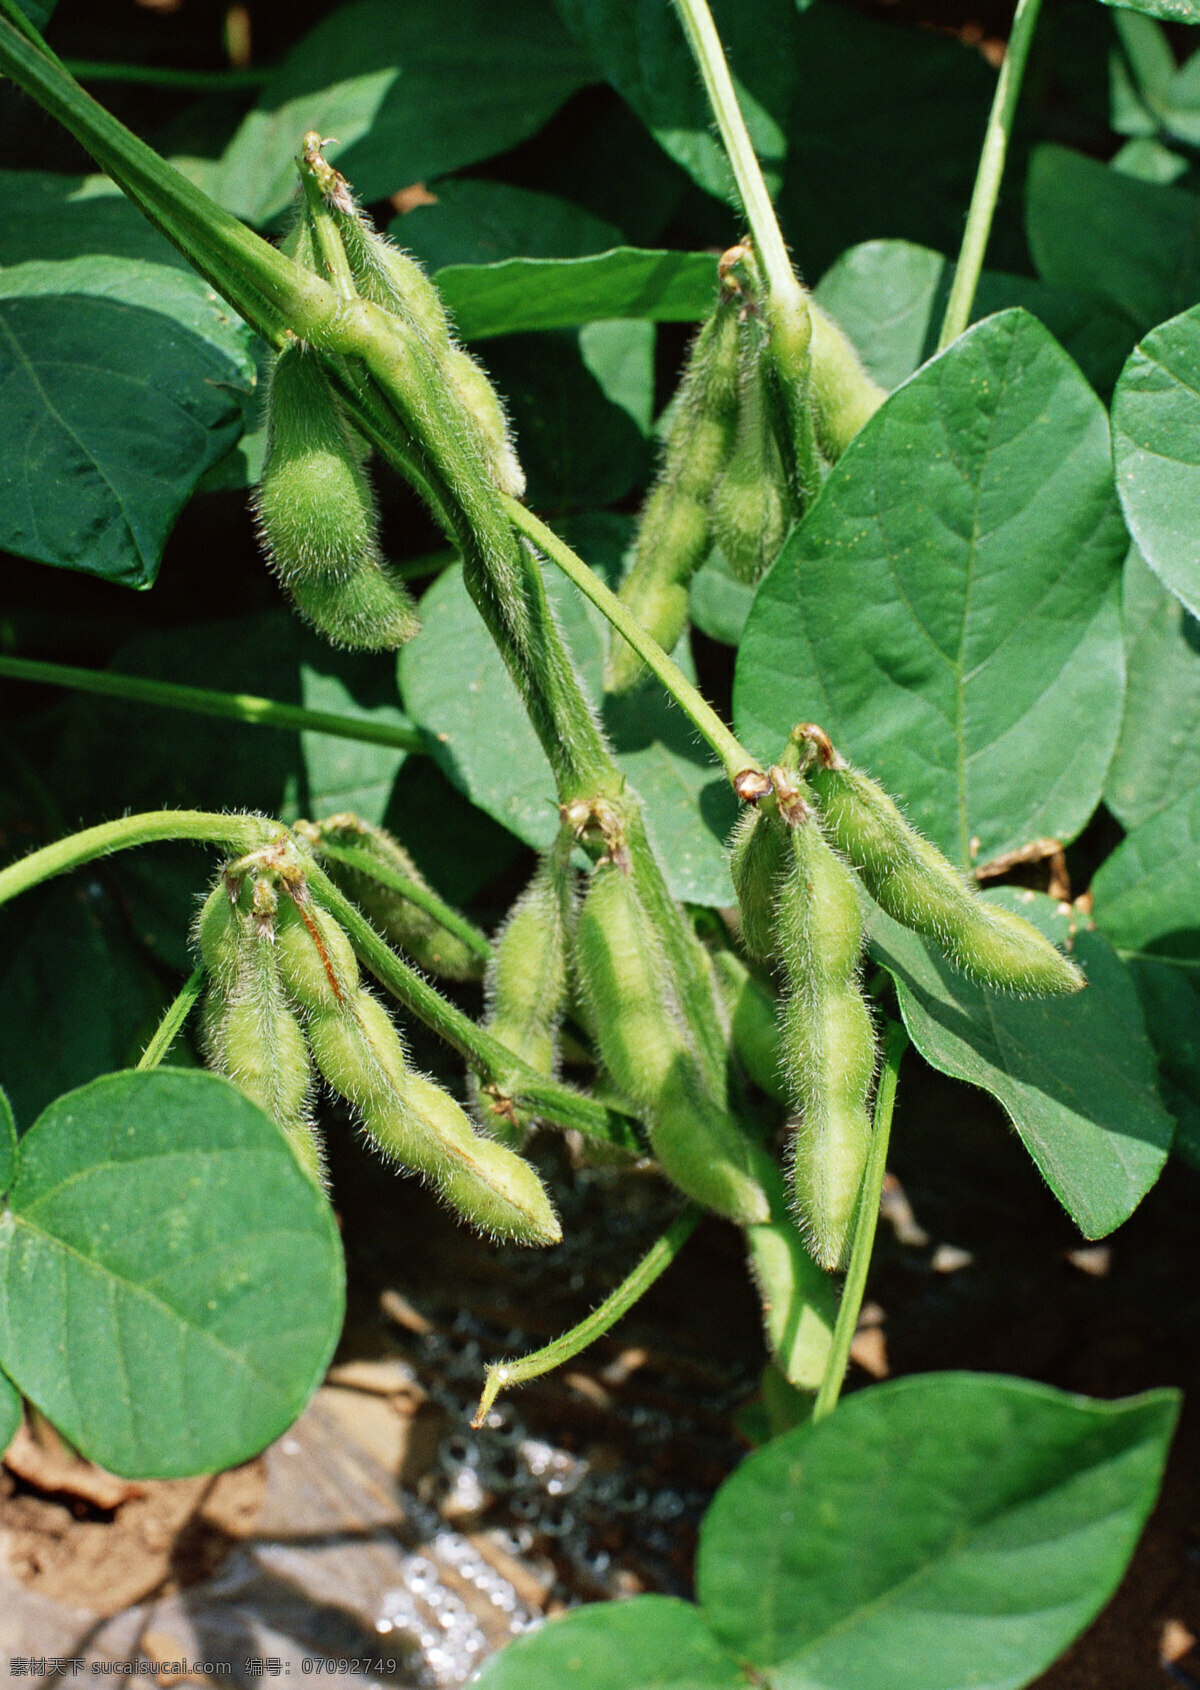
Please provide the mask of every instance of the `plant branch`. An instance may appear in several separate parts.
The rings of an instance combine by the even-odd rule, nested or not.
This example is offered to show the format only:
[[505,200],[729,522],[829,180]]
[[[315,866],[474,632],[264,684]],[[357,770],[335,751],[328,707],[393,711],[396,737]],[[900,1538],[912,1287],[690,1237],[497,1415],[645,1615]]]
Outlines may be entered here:
[[631,1272],[601,1304],[573,1328],[544,1347],[520,1359],[487,1366],[484,1388],[471,1426],[481,1428],[499,1392],[541,1376],[573,1358],[608,1331],[641,1298],[679,1254],[704,1213],[699,1206],[690,1202],[663,1236],[651,1248]]
[[157,66],[69,59],[62,62],[65,68],[81,82],[114,82],[171,88],[201,92],[221,92],[262,87],[273,73],[268,68],[253,68],[204,71]]
[[602,613],[637,653],[683,710],[722,763],[730,780],[746,769],[759,769],[758,765],[674,661],[642,627],[622,603],[577,554],[526,507],[512,498],[504,499],[512,523],[531,539]]
[[169,810],[143,813],[96,825],[35,851],[0,870],[0,900],[2,904],[45,881],[94,860],[122,850],[157,842],[183,840],[221,847],[237,857],[269,842],[284,831],[282,824],[258,815]]
[[904,1027],[897,1021],[889,1021],[885,1029],[883,1063],[875,1101],[873,1135],[858,1204],[851,1257],[837,1314],[828,1362],[813,1408],[813,1421],[818,1421],[833,1411],[838,1402],[863,1301],[879,1214],[899,1068],[908,1040]]
[[205,969],[199,965],[188,979],[166,1011],[137,1065],[138,1071],[156,1068],[166,1057],[203,990],[205,982]]
[[309,731],[363,743],[380,745],[412,752],[424,752],[427,748],[419,729],[413,724],[370,721],[245,694],[226,693],[147,678],[124,675],[47,662],[0,656],[0,678],[66,687],[90,693],[209,716],[300,732]]
[[964,332],[969,323],[996,207],[1023,76],[1042,0],[1018,0],[1005,57],[1000,72],[989,118],[956,269],[938,341],[939,352]]
[[322,837],[319,848],[321,859],[339,863],[398,893],[408,901],[428,914],[443,928],[460,939],[477,956],[486,962],[491,958],[492,946],[485,933],[444,902],[429,888],[403,875],[370,853],[351,846],[334,844]]

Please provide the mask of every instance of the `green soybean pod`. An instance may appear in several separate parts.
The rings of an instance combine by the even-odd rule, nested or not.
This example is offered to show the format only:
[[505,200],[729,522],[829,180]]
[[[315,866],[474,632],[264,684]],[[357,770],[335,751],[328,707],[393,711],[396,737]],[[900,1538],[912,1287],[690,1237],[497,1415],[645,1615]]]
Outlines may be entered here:
[[347,1002],[359,988],[359,970],[351,942],[335,919],[306,898],[300,902],[285,893],[280,900],[275,923],[275,948],[281,979],[289,994],[304,1011],[331,1009]]
[[[659,474],[640,516],[632,564],[618,592],[623,603],[665,650],[672,651],[687,623],[688,584],[710,549],[709,498],[733,447],[737,416],[739,373],[739,305],[736,297],[723,297],[693,343],[664,447]],[[605,680],[606,691],[629,691],[645,672],[641,661],[623,639],[614,635]]]
[[710,1209],[742,1226],[762,1223],[769,1218],[770,1207],[764,1184],[764,1166],[770,1160],[705,1089],[696,1062],[686,1050],[677,1054],[650,1114],[649,1137],[651,1148],[664,1173],[681,1190]]
[[475,431],[488,469],[499,490],[515,498],[523,497],[527,483],[517,455],[508,418],[501,401],[486,371],[478,361],[462,348],[452,347],[443,356],[439,365],[445,381],[458,400]]
[[1033,996],[1076,992],[1086,983],[1079,969],[1033,926],[1018,915],[985,902],[973,885],[927,840],[908,824],[894,802],[876,782],[852,767],[816,767],[808,777],[820,800],[823,817],[831,838],[855,866],[871,896],[894,919],[933,941],[965,975],[992,989]]
[[758,325],[748,321],[743,328],[737,420],[732,450],[713,488],[709,508],[713,536],[735,577],[754,584],[778,554],[795,513],[773,425],[767,341]]
[[246,918],[231,893],[231,885],[221,873],[210,890],[194,924],[193,939],[209,977],[226,995],[233,990],[244,955],[246,939],[244,932]]
[[[410,956],[421,967],[438,976],[460,981],[480,979],[487,965],[461,937],[441,924],[429,910],[373,876],[330,858],[326,860],[327,870],[336,883],[369,917],[389,941]],[[305,831],[319,857],[322,843],[351,846],[377,861],[382,870],[412,883],[415,888],[427,892],[431,889],[410,855],[385,828],[365,822],[349,812],[327,818]]]
[[744,1229],[748,1258],[762,1304],[764,1329],[770,1351],[786,1379],[799,1390],[815,1391],[823,1379],[829,1355],[835,1315],[832,1285],[826,1273],[814,1262],[788,1209],[784,1183],[778,1170],[772,1167],[766,1183],[771,1209],[769,1220]]
[[789,986],[783,1021],[782,1065],[797,1112],[792,1165],[793,1189],[800,1223],[815,1259],[830,1271],[842,1265],[848,1246],[871,1137],[867,1098],[875,1068],[874,1030],[856,979],[864,932],[860,892],[853,872],[826,841],[818,823],[811,818],[789,829],[793,858],[792,870],[783,883],[779,901],[779,947]]
[[764,961],[770,961],[776,953],[776,910],[782,881],[790,869],[791,852],[787,828],[777,809],[747,808],[740,816],[730,840],[730,868],[740,910],[742,940],[750,954]]
[[810,298],[807,303],[812,325],[809,367],[810,396],[815,416],[817,437],[822,450],[831,462],[835,462],[852,438],[881,405],[887,394],[865,371],[855,348],[840,327]]
[[415,608],[404,584],[386,570],[379,551],[375,498],[319,360],[298,342],[289,342],[275,360],[268,395],[268,446],[261,482],[253,500],[259,529],[268,558],[302,615],[335,643],[368,650],[397,649],[418,627]]
[[634,1103],[655,1107],[678,1059],[688,1054],[686,1036],[678,1020],[659,938],[639,899],[631,876],[614,862],[600,864],[591,874],[575,928],[574,955],[577,977],[604,1064],[615,1082]]
[[491,1235],[530,1245],[548,1245],[561,1241],[561,1228],[544,1187],[532,1167],[513,1151],[475,1131],[467,1115],[447,1092],[426,1076],[409,1071],[400,1100],[374,1104],[363,1111],[364,1126],[372,1141],[403,1166],[424,1175],[468,1223]]
[[732,1046],[748,1077],[763,1091],[778,1102],[788,1102],[788,1094],[781,1070],[781,1033],[775,997],[749,970],[739,956],[729,949],[715,952],[712,961],[718,988],[729,1017]]
[[314,1058],[326,1083],[361,1113],[402,1097],[407,1074],[407,1060],[401,1037],[383,1006],[361,985],[344,1004],[311,1012],[306,1017],[306,1030]]

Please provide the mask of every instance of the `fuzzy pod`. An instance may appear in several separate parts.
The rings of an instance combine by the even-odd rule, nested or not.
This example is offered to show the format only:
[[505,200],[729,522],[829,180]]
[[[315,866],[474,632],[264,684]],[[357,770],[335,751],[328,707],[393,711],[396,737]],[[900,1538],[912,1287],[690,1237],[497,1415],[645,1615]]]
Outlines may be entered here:
[[766,1154],[744,1134],[730,1115],[707,1094],[693,1058],[684,1050],[674,1060],[651,1113],[648,1138],[655,1157],[667,1177],[691,1198],[742,1226],[765,1222],[771,1213],[761,1168]]
[[631,876],[612,862],[599,865],[590,877],[576,925],[574,957],[577,976],[603,1061],[613,1080],[635,1104],[655,1107],[680,1057],[688,1055],[687,1039],[677,1017],[659,937],[639,898]]
[[377,1103],[363,1110],[364,1127],[374,1143],[404,1167],[424,1175],[469,1223],[493,1236],[531,1245],[548,1245],[561,1241],[561,1228],[542,1183],[530,1165],[509,1148],[476,1132],[464,1111],[447,1092],[426,1076],[411,1072],[406,1077],[401,1099]]
[[720,995],[728,1014],[732,1046],[749,1079],[776,1102],[788,1102],[788,1095],[781,1069],[781,1033],[774,995],[747,969],[744,962],[732,950],[721,950],[713,956],[713,968]]
[[841,1265],[847,1251],[871,1137],[867,1100],[875,1068],[874,1029],[857,982],[864,931],[861,897],[854,873],[830,846],[815,819],[789,829],[793,862],[780,890],[778,939],[789,988],[782,1026],[781,1063],[797,1113],[792,1168],[793,1191],[801,1226],[816,1261],[831,1271]]
[[385,1106],[403,1096],[408,1069],[404,1047],[399,1034],[383,1006],[361,985],[345,1004],[313,1012],[306,1017],[306,1029],[314,1058],[322,1075],[331,1088],[361,1113],[378,1106]]
[[476,433],[485,463],[497,488],[502,492],[519,499],[525,493],[526,479],[516,452],[508,417],[486,371],[479,362],[463,349],[455,347],[446,352],[440,362],[441,372],[448,386],[459,400]]
[[243,959],[247,942],[246,919],[231,894],[231,888],[222,873],[210,890],[193,926],[193,941],[210,978],[225,995],[233,990]]
[[435,351],[443,352],[451,346],[450,327],[440,292],[419,263],[376,230],[357,204],[350,208],[327,200],[327,209],[337,228],[358,296],[401,318],[420,331]]
[[740,816],[730,840],[730,868],[740,911],[742,939],[750,954],[766,962],[776,954],[776,910],[781,885],[792,864],[787,827],[776,809],[748,808]]
[[[441,925],[434,915],[398,891],[364,873],[331,859],[324,863],[332,879],[365,913],[390,942],[411,957],[420,966],[439,977],[460,981],[482,978],[486,964],[462,938]],[[351,846],[374,858],[382,868],[412,882],[418,889],[431,890],[411,856],[386,830],[348,814],[320,822],[313,848],[320,856],[321,841]]]
[[[711,548],[709,505],[712,490],[733,448],[736,430],[739,379],[738,308],[736,301],[723,298],[693,344],[682,379],[656,482],[643,507],[631,565],[618,594],[627,608],[667,652],[672,650],[682,634],[687,620],[688,584]],[[640,659],[619,635],[614,634],[605,680],[607,691],[629,691],[645,672]]]
[[835,462],[850,441],[886,398],[886,391],[867,374],[852,343],[837,324],[810,298],[807,302],[812,328],[808,376],[818,442],[826,457]]
[[813,1260],[788,1209],[782,1176],[774,1167],[766,1182],[771,1204],[769,1220],[744,1229],[749,1262],[762,1304],[764,1328],[770,1352],[787,1380],[799,1390],[815,1391],[822,1381],[829,1358],[835,1314],[831,1280]]
[[743,327],[737,422],[732,450],[713,488],[709,509],[713,536],[736,578],[754,584],[778,555],[795,513],[774,429],[767,342],[759,326],[749,322]]
[[359,989],[359,970],[352,944],[343,929],[332,916],[307,900],[302,906],[285,893],[280,900],[275,922],[275,946],[281,980],[292,997],[304,1012],[333,1009],[349,1002]]
[[343,578],[322,577],[296,578],[288,583],[290,596],[301,616],[336,646],[368,652],[396,651],[420,629],[416,607],[406,586],[380,560],[365,561],[350,575]]
[[254,501],[261,536],[274,569],[289,589],[298,581],[343,581],[366,565],[379,566],[378,520],[374,496],[350,442],[348,431],[319,358],[300,343],[292,340],[276,356],[268,391],[268,448],[261,482]]
[[527,888],[518,898],[496,943],[485,981],[488,1006],[487,1029],[533,1067],[548,1075],[556,1070],[556,1034],[566,1008],[569,988],[568,949],[574,913],[574,875],[567,855],[556,848],[545,854]]
[[1078,991],[1086,982],[1077,967],[1030,923],[1016,914],[985,902],[974,886],[933,845],[909,825],[894,802],[877,783],[853,768],[817,768],[810,772],[810,781],[820,800],[824,822],[831,838],[857,869],[870,895],[890,917],[933,941],[966,976],[992,989],[1030,996],[1055,995]]
[[227,993],[214,977],[205,998],[204,1039],[209,1067],[226,1077],[271,1117],[287,1139],[301,1165],[318,1186],[326,1184],[322,1149],[311,1118],[313,1072],[308,1047],[301,1025],[288,1003],[279,975],[271,937],[254,933],[247,927],[241,962],[234,985]]

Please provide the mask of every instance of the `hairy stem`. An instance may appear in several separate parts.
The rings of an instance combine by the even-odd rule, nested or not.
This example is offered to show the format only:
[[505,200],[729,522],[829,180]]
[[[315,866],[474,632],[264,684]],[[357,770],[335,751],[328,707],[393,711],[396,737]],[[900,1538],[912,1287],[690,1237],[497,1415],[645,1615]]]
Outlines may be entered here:
[[547,526],[516,500],[506,498],[506,506],[513,524],[526,534],[600,611],[634,649],[684,711],[722,763],[730,780],[747,769],[756,770],[760,767],[671,658],[642,627],[622,603],[578,555]]
[[662,1237],[650,1249],[633,1270],[599,1306],[574,1327],[548,1345],[518,1360],[489,1365],[486,1370],[486,1380],[472,1426],[481,1427],[500,1392],[537,1378],[569,1361],[607,1332],[643,1296],[678,1255],[697,1226],[703,1212],[698,1205],[689,1203]]
[[285,832],[281,824],[262,816],[247,814],[219,814],[196,811],[169,811],[146,812],[94,826],[33,852],[0,871],[0,905],[48,879],[118,851],[156,842],[182,840],[218,846],[239,857]]
[[164,1014],[160,1023],[136,1066],[139,1071],[156,1068],[165,1059],[204,988],[206,975],[203,966],[197,966]]
[[1004,62],[1001,67],[978,168],[958,261],[938,341],[939,352],[965,331],[969,322],[993,220],[1023,76],[1042,0],[1018,0]]
[[244,694],[226,693],[141,677],[128,676],[67,665],[0,656],[0,677],[65,687],[84,692],[253,724],[300,732],[309,731],[362,743],[382,745],[411,752],[424,752],[427,748],[418,727],[410,723],[375,722]]
[[849,1359],[849,1354],[862,1306],[878,1220],[899,1067],[909,1039],[900,1022],[888,1022],[883,1039],[883,1066],[876,1094],[872,1142],[857,1209],[852,1251],[838,1310],[828,1362],[813,1408],[813,1421],[823,1419],[836,1408]]

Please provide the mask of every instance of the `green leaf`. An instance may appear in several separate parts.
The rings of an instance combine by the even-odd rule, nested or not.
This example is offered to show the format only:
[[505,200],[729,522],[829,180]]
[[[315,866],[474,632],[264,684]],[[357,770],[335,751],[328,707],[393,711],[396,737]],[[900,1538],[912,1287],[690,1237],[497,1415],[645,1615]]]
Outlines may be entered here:
[[894,1380],[844,1399],[830,1418],[785,1434],[748,1457],[717,1494],[702,1529],[697,1568],[698,1593],[717,1639],[782,1690],[1017,1690],[1039,1674],[1098,1612],[1119,1581],[1157,1492],[1178,1409],[1178,1392],[1158,1391],[1112,1403],[1072,1396],[1032,1382],[986,1374],[941,1373]]
[[1200,308],[1167,321],[1147,336],[1133,352],[1118,382],[1113,400],[1112,424],[1117,486],[1128,526],[1146,562],[1194,615],[1200,613],[1200,555],[1196,535],[1196,513],[1200,490]]
[[[1121,7],[1170,22],[1185,24],[1200,24],[1200,7],[1195,0],[1120,0]],[[1103,0],[1104,4],[1117,8],[1118,0]]]
[[1120,564],[1128,545],[1113,491],[1107,420],[1098,398],[1044,328],[1026,313],[1013,309],[979,324],[893,394],[852,442],[759,589],[741,643],[735,681],[735,717],[739,735],[755,753],[773,759],[795,722],[818,721],[843,753],[879,778],[948,855],[961,862],[984,861],[1037,837],[1074,838],[1096,807],[1119,727],[1123,668],[1117,605]]
[[14,1176],[17,1141],[16,1125],[11,1106],[3,1087],[0,1087],[0,1196],[6,1194],[10,1187]]
[[1135,546],[1131,548],[1125,564],[1122,598],[1122,620],[1126,668],[1125,707],[1120,736],[1106,780],[1104,800],[1126,829],[1133,829],[1183,794],[1200,786],[1200,624],[1147,566]]
[[167,535],[202,474],[230,450],[243,428],[245,400],[255,381],[245,331],[198,277],[164,265],[96,256],[55,263],[28,262],[0,272],[0,376],[6,396],[6,426],[0,452],[0,545],[23,556],[140,587],[154,581]]
[[[428,734],[431,752],[450,780],[480,808],[527,843],[544,849],[558,829],[557,803],[551,771],[510,678],[463,585],[460,568],[442,574],[421,600],[422,630],[400,653],[401,687],[407,710]],[[627,701],[609,701],[609,725],[618,761],[646,803],[646,827],[676,898],[722,907],[733,897],[723,842],[734,819],[729,787],[678,711],[668,705],[658,689],[647,686]],[[562,624],[585,693],[600,704],[608,623],[550,566],[545,566],[547,592]],[[610,580],[615,576],[630,530],[626,519],[602,516],[582,519],[567,532],[587,560]]]
[[1026,191],[1027,234],[1036,266],[1044,281],[1069,289],[1083,288],[1127,316],[1142,332],[1192,306],[1200,289],[1200,198],[1179,188],[1145,182],[1060,146],[1041,146],[1033,153]]
[[[794,43],[802,93],[794,103],[784,184],[778,201],[781,221],[805,275],[817,277],[849,246],[883,236],[903,237],[949,253],[958,250],[996,77],[977,51],[935,32],[900,27],[837,5],[813,4],[798,21]],[[1012,263],[1015,257],[1002,206],[990,247],[995,262]],[[1023,148],[1017,140],[1008,165],[1019,181]]]
[[436,203],[420,205],[390,223],[388,233],[433,272],[448,266],[490,265],[513,258],[574,258],[610,250],[622,245],[620,229],[562,198],[501,182],[466,178],[448,178],[428,185]]
[[1187,176],[1190,167],[1186,159],[1157,140],[1149,137],[1138,137],[1127,142],[1109,162],[1110,168],[1148,182],[1166,186]]
[[365,202],[384,198],[409,183],[439,176],[507,150],[538,131],[571,94],[596,76],[592,65],[562,27],[549,0],[518,0],[499,9],[489,0],[355,0],[328,15],[290,52],[231,141],[211,191],[229,208],[255,225],[272,220],[292,202],[298,184],[293,160],[308,129],[339,138],[326,152]]
[[4,1454],[16,1433],[21,1421],[22,1408],[20,1395],[13,1383],[0,1371],[0,1458]]
[[573,1609],[515,1640],[486,1662],[475,1682],[484,1690],[612,1690],[745,1690],[746,1679],[736,1662],[715,1643],[699,1609],[676,1598],[644,1594],[630,1599]]
[[1022,915],[1081,962],[1088,979],[1087,989],[1069,998],[1022,1000],[991,993],[971,983],[918,937],[880,913],[872,913],[871,933],[877,956],[896,980],[903,1019],[917,1049],[936,1069],[987,1089],[1003,1104],[1046,1182],[1087,1238],[1102,1237],[1126,1220],[1159,1175],[1171,1143],[1172,1123],[1159,1101],[1155,1085],[1155,1064],[1132,981],[1104,935],[1074,926],[1074,912],[1041,895],[1004,889],[989,899]]
[[[705,190],[720,197],[733,198],[732,175],[723,149],[712,132],[712,115],[676,14],[659,0],[557,0],[559,12],[615,89],[632,106],[666,152]],[[777,188],[786,149],[795,73],[797,8],[792,0],[714,0],[712,9],[750,135],[770,188]]]
[[717,283],[713,254],[620,248],[590,257],[562,259],[510,259],[494,265],[449,266],[434,277],[460,334],[468,341],[525,330],[565,328],[599,319],[628,317],[659,321],[697,321],[708,315],[716,301]]
[[[870,241],[850,249],[825,273],[815,291],[816,297],[852,338],[870,374],[890,391],[936,353],[941,323],[954,274],[954,264],[942,254],[906,241]],[[1129,319],[1100,307],[1088,293],[1054,288],[1026,277],[986,271],[981,275],[973,306],[972,322],[1011,306],[1022,306],[1042,321],[1102,394],[1110,393],[1137,335]]]
[[1136,827],[1097,871],[1092,888],[1095,919],[1127,963],[1145,1012],[1146,1025],[1158,1057],[1165,1101],[1179,1123],[1175,1146],[1195,1165],[1200,1166],[1200,878],[1195,871],[1200,852],[1200,788],[1194,787]]
[[276,1126],[229,1083],[210,1074],[163,1069],[108,1075],[57,1100],[22,1138],[8,1210],[0,1219],[0,1363],[22,1391],[79,1450],[116,1473],[142,1477],[172,1477],[219,1470],[248,1459],[292,1423],[319,1382],[339,1334],[343,1308],[343,1269],[337,1229],[327,1201],[303,1172]]
[[689,594],[689,616],[694,625],[711,638],[735,647],[739,642],[754,599],[754,587],[733,576],[719,548],[714,550],[693,579]]

